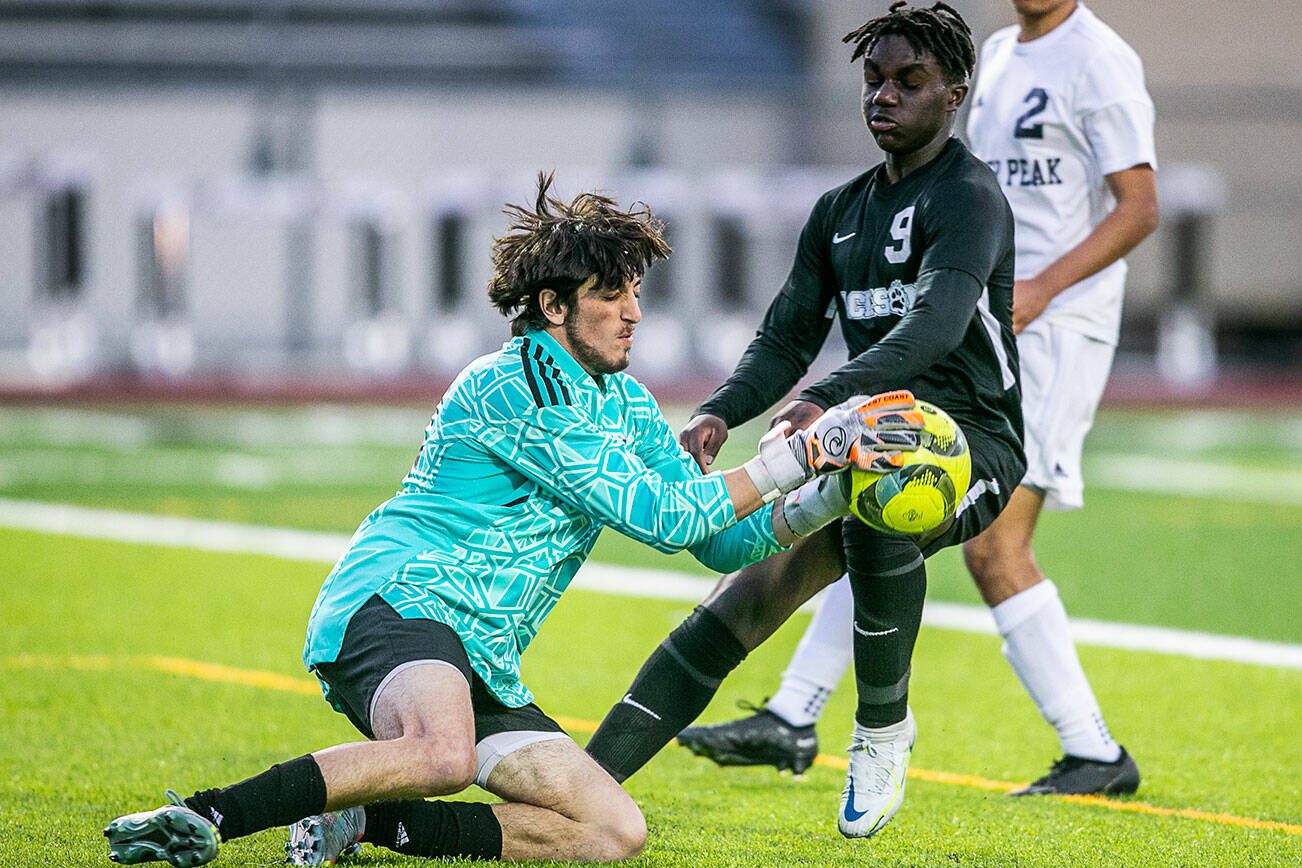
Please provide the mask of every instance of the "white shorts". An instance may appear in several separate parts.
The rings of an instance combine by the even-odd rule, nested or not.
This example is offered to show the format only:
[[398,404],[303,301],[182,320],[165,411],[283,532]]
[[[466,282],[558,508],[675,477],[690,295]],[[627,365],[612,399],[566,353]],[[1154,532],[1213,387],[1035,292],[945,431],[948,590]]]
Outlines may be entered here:
[[1083,441],[1092,425],[1113,361],[1115,346],[1037,318],[1017,337],[1021,374],[1027,469],[1021,485],[1044,493],[1044,508],[1051,510],[1070,510],[1083,507],[1083,481],[1081,463]]

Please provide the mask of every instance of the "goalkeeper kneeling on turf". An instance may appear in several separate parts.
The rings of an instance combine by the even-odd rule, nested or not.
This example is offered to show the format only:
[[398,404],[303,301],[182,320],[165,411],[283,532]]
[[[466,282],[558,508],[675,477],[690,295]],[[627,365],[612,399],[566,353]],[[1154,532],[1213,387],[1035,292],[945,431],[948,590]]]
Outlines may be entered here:
[[[549,196],[550,178],[541,178],[533,207],[510,206],[511,230],[495,244],[490,300],[513,320],[511,340],[463,370],[439,404],[402,491],[366,517],[320,591],[310,618],[303,662],[319,677],[326,699],[366,737],[294,758],[231,786],[201,790],[155,810],[118,817],[105,830],[114,862],[165,861],[184,867],[213,861],[222,842],[277,825],[290,825],[289,863],[326,866],[360,842],[430,858],[613,860],[637,855],[647,836],[642,814],[623,789],[540,709],[520,677],[520,657],[605,526],[666,552],[686,549],[715,569],[734,569],[774,553],[846,512],[844,489],[833,475],[880,452],[912,449],[918,441],[909,424],[876,427],[870,402],[853,398],[801,431],[771,431],[754,459],[723,473],[703,474],[678,444],[648,391],[624,372],[641,315],[638,298],[643,270],[670,253],[649,210],[623,211],[605,197],[585,193],[568,202]],[[463,790],[473,783],[505,800],[499,805],[426,799]]]

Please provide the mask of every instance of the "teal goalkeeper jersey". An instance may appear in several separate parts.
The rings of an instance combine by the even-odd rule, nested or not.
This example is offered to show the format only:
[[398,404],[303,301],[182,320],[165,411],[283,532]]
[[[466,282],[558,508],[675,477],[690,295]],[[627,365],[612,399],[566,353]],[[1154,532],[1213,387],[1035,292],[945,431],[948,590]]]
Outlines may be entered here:
[[532,693],[520,682],[520,657],[606,526],[667,553],[688,548],[706,566],[725,573],[779,551],[767,508],[738,523],[721,474],[703,475],[678,444],[651,394],[637,380],[620,372],[594,380],[547,332],[531,331],[463,369],[437,406],[420,452],[399,493],[367,516],[321,588],[309,621],[303,662],[310,668],[337,658],[349,618],[375,593],[405,618],[428,618],[455,629],[476,672],[500,702],[515,708],[533,701]]

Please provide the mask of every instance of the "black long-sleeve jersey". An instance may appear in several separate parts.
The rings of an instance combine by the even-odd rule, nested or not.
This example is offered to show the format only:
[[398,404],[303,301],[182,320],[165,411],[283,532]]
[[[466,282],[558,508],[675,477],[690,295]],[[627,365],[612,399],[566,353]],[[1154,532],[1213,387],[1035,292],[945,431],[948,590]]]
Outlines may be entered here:
[[937,159],[890,185],[882,164],[821,196],[803,228],[791,272],[734,372],[697,411],[716,415],[732,426],[756,417],[783,397],[807,371],[825,341],[834,316],[839,316],[851,361],[798,395],[825,408],[850,397],[903,388],[949,412],[965,430],[977,429],[1011,445],[1020,456],[1023,437],[1017,351],[1012,326],[1012,293],[1014,269],[1013,216],[994,174],[957,139],[950,139]]

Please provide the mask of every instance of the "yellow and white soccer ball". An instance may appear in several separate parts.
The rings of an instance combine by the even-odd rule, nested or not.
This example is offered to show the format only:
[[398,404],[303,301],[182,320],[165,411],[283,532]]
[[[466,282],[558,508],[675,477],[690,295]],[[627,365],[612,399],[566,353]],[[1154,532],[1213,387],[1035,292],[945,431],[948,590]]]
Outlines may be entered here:
[[903,454],[904,465],[894,471],[880,472],[855,468],[851,470],[851,512],[870,527],[895,535],[918,536],[938,528],[954,516],[958,504],[967,490],[971,475],[971,461],[967,441],[957,423],[941,409],[925,401],[916,401],[925,421],[921,449]]

